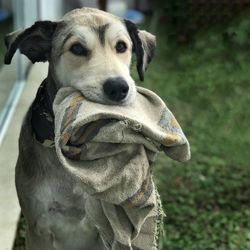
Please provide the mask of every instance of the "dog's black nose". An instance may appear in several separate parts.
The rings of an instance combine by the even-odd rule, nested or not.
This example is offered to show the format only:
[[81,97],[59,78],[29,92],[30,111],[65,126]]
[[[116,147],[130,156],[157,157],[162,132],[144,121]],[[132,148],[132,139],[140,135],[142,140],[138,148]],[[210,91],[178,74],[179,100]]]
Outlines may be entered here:
[[103,87],[104,92],[110,100],[118,102],[124,99],[127,95],[129,88],[128,84],[127,83],[123,78],[119,77],[115,78],[110,78],[105,81]]

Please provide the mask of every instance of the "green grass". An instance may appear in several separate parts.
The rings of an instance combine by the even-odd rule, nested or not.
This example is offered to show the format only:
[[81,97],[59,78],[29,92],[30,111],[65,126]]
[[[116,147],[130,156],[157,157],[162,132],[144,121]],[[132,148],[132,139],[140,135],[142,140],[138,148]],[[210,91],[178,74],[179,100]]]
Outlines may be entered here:
[[[164,225],[164,236],[161,241],[161,249],[168,250],[250,250],[250,107],[250,40],[247,36],[250,31],[250,19],[244,15],[231,22],[228,27],[215,27],[197,34],[192,44],[182,47],[167,44],[167,32],[160,28],[157,33],[158,43],[157,54],[146,74],[146,80],[143,85],[153,90],[161,96],[173,112],[180,123],[191,144],[192,158],[188,163],[178,163],[171,160],[161,154],[155,166],[156,181],[158,185],[162,200],[164,209],[167,215]],[[222,39],[224,31],[235,32],[237,36],[233,36],[228,40]]]
[[[183,47],[167,44],[167,32],[162,28],[157,31],[158,44],[156,56],[149,67],[142,85],[147,87],[159,94],[173,112],[180,123],[191,144],[192,158],[188,163],[177,163],[161,154],[155,166],[155,178],[158,185],[165,211],[167,215],[164,224],[164,235],[161,241],[161,250],[250,250],[250,128],[250,44],[247,35],[250,30],[250,19],[246,17],[238,17],[227,27],[217,26],[196,35],[193,43]],[[21,225],[16,249],[23,249],[23,222]],[[226,29],[230,33],[236,32],[236,36],[232,36],[230,40],[223,41],[222,34]]]

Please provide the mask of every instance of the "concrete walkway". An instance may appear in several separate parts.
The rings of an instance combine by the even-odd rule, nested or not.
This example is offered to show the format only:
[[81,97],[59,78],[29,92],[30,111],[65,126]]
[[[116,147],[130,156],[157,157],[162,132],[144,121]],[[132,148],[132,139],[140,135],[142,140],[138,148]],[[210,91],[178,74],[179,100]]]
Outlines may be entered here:
[[[12,118],[6,134],[5,135],[2,145],[0,147],[0,250],[11,250],[15,238],[16,228],[20,213],[20,209],[17,198],[14,179],[15,167],[16,162],[18,153],[18,138],[21,125],[24,115],[35,96],[37,89],[41,82],[45,77],[47,73],[48,64],[39,63],[32,66],[31,70],[16,109]],[[10,72],[8,69],[8,75]]]
[[13,64],[10,66],[4,66],[1,68],[0,79],[0,113],[1,113],[7,100],[13,86],[15,82],[16,76],[13,72],[16,72],[16,62],[17,61],[13,60]]

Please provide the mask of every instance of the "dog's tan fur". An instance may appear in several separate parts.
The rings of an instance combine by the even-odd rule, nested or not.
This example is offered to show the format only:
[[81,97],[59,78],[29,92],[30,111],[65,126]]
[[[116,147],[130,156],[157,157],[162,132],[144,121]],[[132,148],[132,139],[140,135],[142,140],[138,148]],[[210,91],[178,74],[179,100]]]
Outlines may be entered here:
[[[72,86],[79,90],[88,98],[94,101],[104,103],[111,102],[103,95],[102,84],[108,77],[123,77],[128,84],[130,90],[124,102],[126,103],[134,99],[135,93],[135,85],[133,79],[131,78],[129,69],[132,55],[132,44],[126,27],[121,23],[119,19],[108,13],[94,10],[88,10],[82,11],[76,10],[71,14],[66,15],[64,21],[68,23],[65,28],[61,29],[56,36],[53,43],[53,49],[54,53],[52,55],[55,67],[56,77],[63,85]],[[73,55],[68,49],[76,42],[81,42],[83,36],[87,46],[91,50],[91,55],[88,57],[81,57]],[[98,41],[98,33],[93,31],[107,24],[109,25],[105,34],[105,42],[104,46]],[[120,40],[124,41],[127,45],[127,49],[125,53],[117,54],[115,50],[115,44]],[[63,47],[62,44],[63,41],[70,32],[72,35],[65,43]],[[59,58],[55,55],[60,55],[60,58]]]
[[[49,71],[46,80],[46,85],[51,105],[57,90],[62,86],[71,86],[81,91],[85,97],[93,101],[108,104],[113,103],[103,93],[103,82],[110,77],[120,77],[125,78],[129,86],[128,96],[118,105],[125,105],[135,97],[135,86],[129,70],[132,54],[132,47],[134,48],[137,58],[137,67],[141,80],[148,63],[152,56],[152,51],[155,44],[154,36],[144,31],[137,30],[133,24],[126,22],[112,15],[98,10],[84,8],[70,12],[57,22],[39,22],[25,30],[12,33],[7,36],[5,41],[8,49],[5,58],[5,63],[9,64],[17,48],[34,63],[40,61],[49,61]],[[84,190],[81,183],[76,183],[63,169],[59,162],[51,164],[52,160],[56,158],[56,154],[54,148],[43,147],[36,139],[33,121],[35,116],[33,103],[26,116],[21,131],[19,142],[19,156],[16,168],[16,186],[21,208],[27,222],[27,250],[53,250],[57,249],[64,250],[93,250],[110,249],[102,241],[93,225],[89,225],[89,231],[83,231],[83,225],[89,223],[84,212]],[[74,41],[81,42],[83,37],[90,52],[89,57],[75,56],[68,50]],[[123,40],[127,45],[127,51],[122,54],[117,54],[114,49],[117,40]],[[104,38],[106,43],[102,44],[98,39],[98,35],[95,30],[108,23]],[[95,246],[89,244],[89,242],[96,242]],[[40,122],[35,120],[35,124]]]

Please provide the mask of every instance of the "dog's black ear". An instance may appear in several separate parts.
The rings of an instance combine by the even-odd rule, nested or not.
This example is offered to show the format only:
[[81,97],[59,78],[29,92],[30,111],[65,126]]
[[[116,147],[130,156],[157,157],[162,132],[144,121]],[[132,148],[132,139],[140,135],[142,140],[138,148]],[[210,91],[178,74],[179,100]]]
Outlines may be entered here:
[[136,25],[132,22],[128,20],[124,20],[126,26],[131,39],[133,44],[133,51],[135,52],[137,60],[137,70],[141,81],[145,80],[144,79],[144,72],[146,71],[147,67],[151,60],[154,55],[154,53],[156,45],[156,41],[155,36],[143,30],[139,30]]
[[18,48],[20,52],[25,55],[30,59],[32,63],[38,62],[45,61],[49,60],[51,48],[52,37],[57,26],[57,22],[45,21],[37,21],[34,25],[22,31],[16,31],[6,35],[5,38],[5,44],[7,48],[7,52],[6,52],[4,60],[5,64],[10,64],[13,56]]

